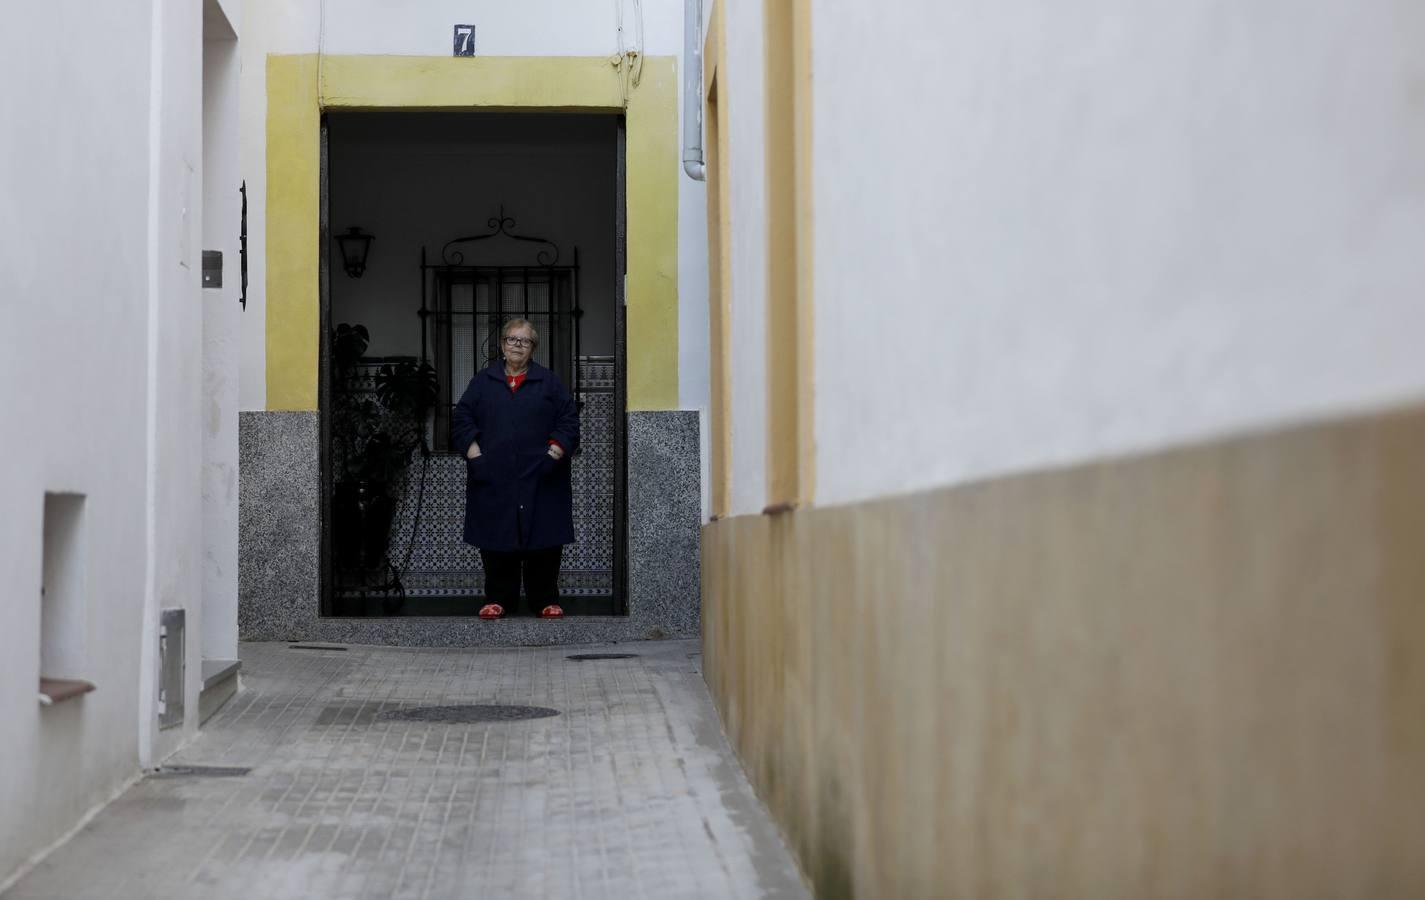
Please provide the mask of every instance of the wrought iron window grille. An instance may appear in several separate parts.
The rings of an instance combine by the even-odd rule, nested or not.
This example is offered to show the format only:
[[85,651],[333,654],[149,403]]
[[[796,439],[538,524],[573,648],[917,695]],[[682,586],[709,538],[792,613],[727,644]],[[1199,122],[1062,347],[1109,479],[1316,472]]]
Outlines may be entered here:
[[[440,385],[432,436],[437,452],[453,452],[447,443],[451,412],[469,378],[501,358],[500,331],[504,321],[516,317],[532,321],[541,338],[533,359],[557,373],[576,398],[581,398],[580,341],[579,252],[574,248],[569,262],[561,264],[562,248],[550,238],[518,233],[516,220],[501,207],[486,221],[486,232],[454,238],[442,246],[438,262],[431,263],[424,247],[421,253],[421,362],[433,362]],[[504,243],[505,253],[494,248]]]
[[240,233],[239,237],[240,245],[240,306],[245,311],[248,280],[247,253],[247,199],[245,179],[240,186],[241,208]]

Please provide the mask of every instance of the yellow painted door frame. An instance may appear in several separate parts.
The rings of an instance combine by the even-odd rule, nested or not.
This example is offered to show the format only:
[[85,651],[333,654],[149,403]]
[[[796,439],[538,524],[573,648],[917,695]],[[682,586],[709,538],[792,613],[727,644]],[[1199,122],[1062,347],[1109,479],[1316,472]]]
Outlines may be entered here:
[[731,309],[731,236],[728,173],[727,135],[728,111],[723,75],[726,71],[721,4],[713,6],[704,47],[704,111],[709,259],[710,448],[711,513],[714,518],[727,516],[731,507],[731,365],[730,361]]
[[320,116],[323,110],[447,110],[608,112],[625,114],[627,139],[627,377],[629,410],[664,410],[678,407],[678,180],[680,169],[676,58],[645,57],[640,84],[630,90],[625,104],[623,78],[606,57],[409,57],[305,54],[267,57],[266,397],[268,410],[317,410],[320,336],[319,243]]

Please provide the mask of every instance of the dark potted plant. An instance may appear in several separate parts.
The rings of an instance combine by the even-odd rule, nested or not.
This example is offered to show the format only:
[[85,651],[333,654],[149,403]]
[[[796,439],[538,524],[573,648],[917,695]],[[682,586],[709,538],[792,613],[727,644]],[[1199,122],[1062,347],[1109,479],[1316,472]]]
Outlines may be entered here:
[[360,364],[369,345],[369,333],[364,326],[341,323],[333,332],[333,464],[335,479],[333,495],[334,547],[338,568],[365,581],[389,569],[388,552],[393,515],[415,451],[430,454],[426,438],[427,419],[437,396],[437,379],[432,365],[409,360],[382,363],[367,385]]

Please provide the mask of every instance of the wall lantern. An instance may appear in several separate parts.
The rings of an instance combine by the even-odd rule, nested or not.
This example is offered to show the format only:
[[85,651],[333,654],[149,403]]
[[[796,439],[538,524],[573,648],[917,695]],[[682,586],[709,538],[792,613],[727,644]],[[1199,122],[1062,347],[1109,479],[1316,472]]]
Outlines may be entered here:
[[370,244],[373,239],[372,235],[362,233],[360,227],[352,226],[346,233],[336,236],[340,247],[345,271],[351,278],[360,278],[365,270]]

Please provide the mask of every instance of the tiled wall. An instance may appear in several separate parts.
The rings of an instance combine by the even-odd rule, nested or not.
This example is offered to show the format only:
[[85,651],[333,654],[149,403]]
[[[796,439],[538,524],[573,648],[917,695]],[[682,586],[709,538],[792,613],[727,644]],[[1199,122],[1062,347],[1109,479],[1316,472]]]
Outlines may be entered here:
[[[575,543],[566,547],[561,568],[560,591],[568,597],[609,597],[614,595],[614,504],[616,485],[614,363],[606,358],[585,358],[581,371],[581,452],[573,459]],[[462,542],[467,467],[459,455],[443,455],[430,458],[423,499],[418,505],[421,474],[420,461],[414,463],[392,528],[391,560],[405,571],[402,580],[408,597],[464,597],[483,593],[483,572],[478,550]],[[419,504],[420,517],[414,543],[410,536]],[[409,548],[409,568],[403,565]]]

